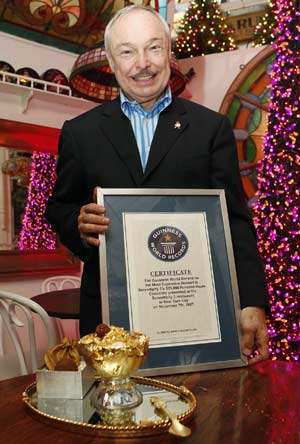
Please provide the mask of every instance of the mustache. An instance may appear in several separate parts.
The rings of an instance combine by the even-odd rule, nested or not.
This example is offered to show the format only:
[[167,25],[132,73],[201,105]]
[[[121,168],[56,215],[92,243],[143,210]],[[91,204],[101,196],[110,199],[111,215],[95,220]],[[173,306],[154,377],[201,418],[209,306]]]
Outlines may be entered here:
[[133,77],[136,78],[148,76],[154,76],[156,73],[151,70],[145,69],[147,70],[143,70],[134,75]]

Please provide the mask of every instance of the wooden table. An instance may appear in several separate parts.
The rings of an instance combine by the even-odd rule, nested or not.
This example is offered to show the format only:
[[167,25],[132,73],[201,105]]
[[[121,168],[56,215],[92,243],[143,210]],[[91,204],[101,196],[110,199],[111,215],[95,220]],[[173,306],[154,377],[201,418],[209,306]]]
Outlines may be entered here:
[[48,292],[37,295],[31,298],[45,309],[49,316],[61,319],[79,319],[80,311],[80,288],[73,288],[71,289],[66,289]]
[[185,384],[196,395],[198,402],[198,408],[194,419],[190,422],[193,432],[189,438],[182,439],[166,434],[139,439],[114,439],[88,436],[64,431],[43,423],[30,415],[21,400],[23,389],[35,379],[33,375],[20,377],[0,382],[0,442],[4,444],[106,444],[249,444],[300,444],[300,365],[296,363],[291,363],[266,361],[254,367],[248,368],[232,369],[177,375],[160,378],[177,385]]

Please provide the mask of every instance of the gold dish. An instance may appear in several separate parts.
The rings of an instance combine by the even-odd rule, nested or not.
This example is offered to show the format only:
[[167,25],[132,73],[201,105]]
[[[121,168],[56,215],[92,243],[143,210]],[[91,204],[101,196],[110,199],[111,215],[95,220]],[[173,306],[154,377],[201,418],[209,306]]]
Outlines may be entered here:
[[[177,420],[181,423],[185,423],[189,421],[195,412],[196,406],[196,400],[192,392],[183,386],[178,387],[168,383],[150,378],[136,377],[132,377],[133,381],[143,393],[143,403],[135,409],[130,411],[131,415],[127,420],[127,424],[106,425],[100,422],[92,423],[96,421],[93,415],[88,421],[85,417],[82,421],[68,419],[68,417],[57,416],[62,409],[59,403],[51,409],[51,413],[47,410],[38,406],[39,399],[36,392],[36,384],[34,383],[27,387],[23,393],[23,401],[30,412],[34,416],[38,419],[48,424],[67,431],[89,435],[96,435],[110,437],[141,437],[161,434],[169,431],[172,424],[170,417],[158,414],[151,404],[150,398],[154,396],[158,396],[166,403],[168,410],[175,413]],[[90,409],[97,389],[94,385],[91,391],[86,396],[91,397],[80,400],[75,400],[78,409],[78,402],[82,402],[86,410],[87,401]],[[73,400],[56,400],[63,403],[73,401]],[[65,410],[70,412],[72,409],[69,404]],[[93,414],[97,415],[96,408]]]
[[96,371],[97,376],[102,379],[110,379],[114,378],[123,379],[128,377],[138,370],[142,364],[147,353],[149,338],[143,334],[138,332],[128,332],[119,327],[111,326],[109,331],[103,338],[99,338],[96,333],[89,334],[81,338],[78,344],[80,351],[87,363],[93,367]]
[[138,389],[130,376],[136,372],[142,364],[147,354],[149,338],[140,332],[127,332],[124,328],[112,326],[108,327],[105,323],[100,325],[106,326],[109,330],[104,336],[99,337],[97,333],[92,333],[82,337],[78,343],[79,349],[87,364],[94,368],[96,372],[96,376],[100,381],[100,394],[96,406],[98,411],[106,421],[107,424],[114,424],[123,418],[123,421],[128,422],[127,414],[124,410],[135,408],[142,403],[142,394]]

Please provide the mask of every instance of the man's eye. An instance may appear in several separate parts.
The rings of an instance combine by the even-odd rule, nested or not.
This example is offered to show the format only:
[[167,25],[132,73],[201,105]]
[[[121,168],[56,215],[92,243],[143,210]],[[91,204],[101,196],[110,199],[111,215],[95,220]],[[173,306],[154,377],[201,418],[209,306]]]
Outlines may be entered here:
[[163,48],[159,45],[152,45],[150,48],[151,51],[158,51],[162,49]]
[[121,56],[127,56],[132,54],[132,50],[122,50],[120,53]]

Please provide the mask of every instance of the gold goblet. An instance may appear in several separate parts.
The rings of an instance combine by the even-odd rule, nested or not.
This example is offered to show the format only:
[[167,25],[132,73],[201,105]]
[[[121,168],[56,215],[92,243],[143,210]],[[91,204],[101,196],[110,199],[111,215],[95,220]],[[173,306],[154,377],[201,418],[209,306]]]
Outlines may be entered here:
[[[96,333],[89,334],[81,338],[79,342],[79,348],[87,363],[93,367],[96,371],[96,378],[100,379],[100,390],[96,405],[97,409],[103,412],[103,417],[107,417],[109,411],[115,411],[115,416],[120,421],[121,415],[119,411],[136,407],[142,402],[142,395],[129,376],[138,371],[144,360],[147,352],[149,339],[144,334],[137,332],[132,333],[126,331],[122,328],[111,326],[110,331],[100,338]],[[124,411],[122,416],[126,416]]]

